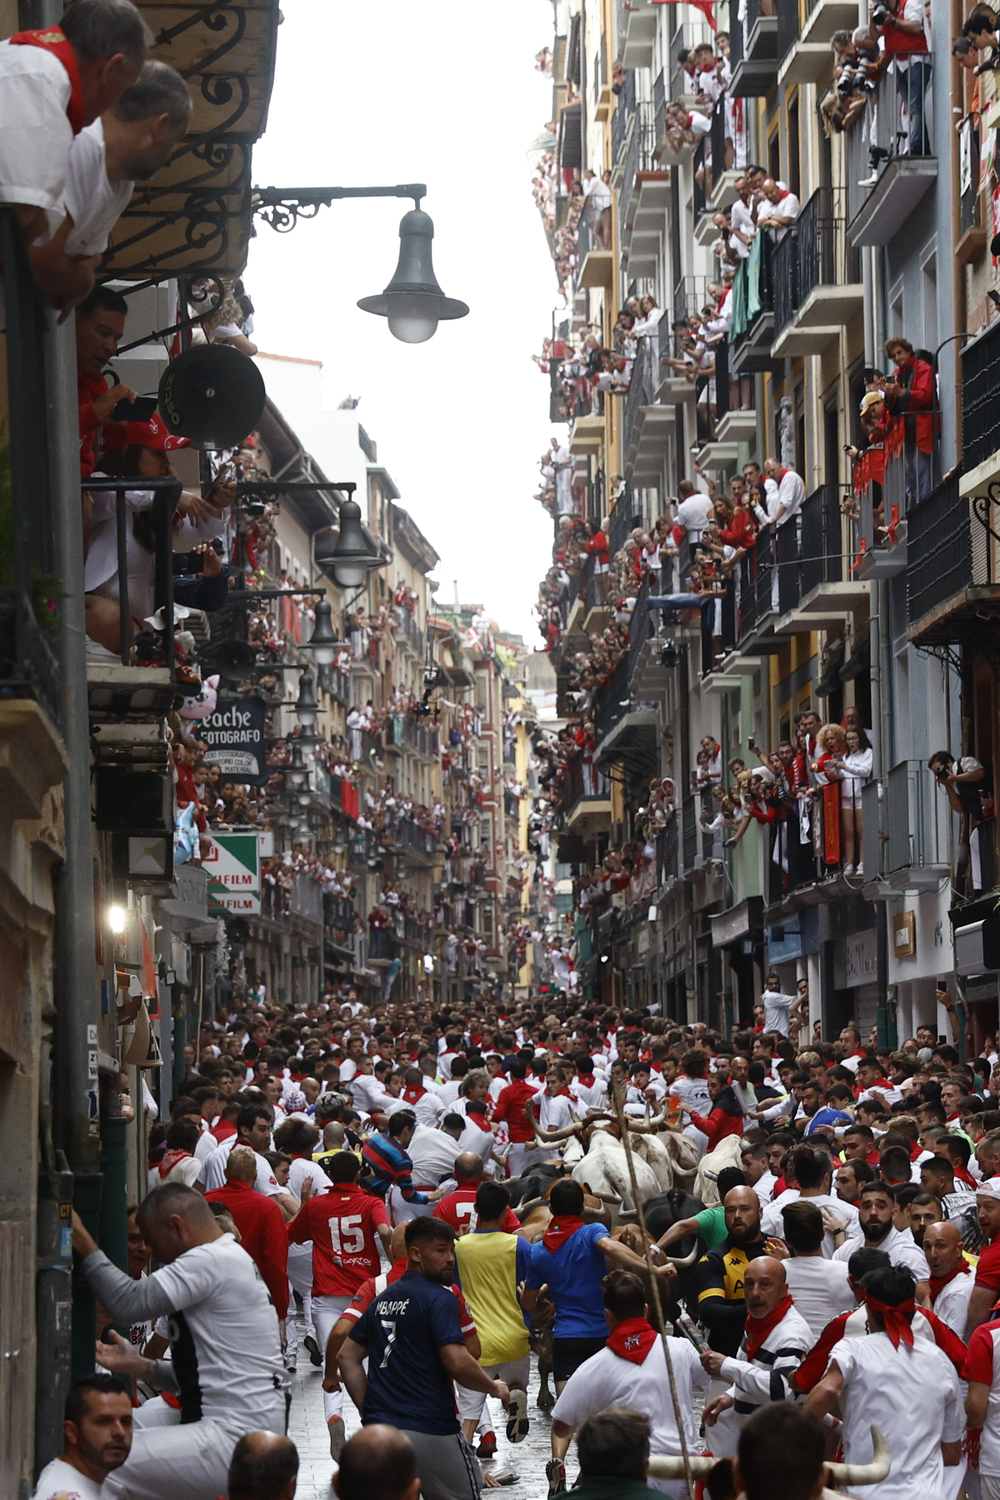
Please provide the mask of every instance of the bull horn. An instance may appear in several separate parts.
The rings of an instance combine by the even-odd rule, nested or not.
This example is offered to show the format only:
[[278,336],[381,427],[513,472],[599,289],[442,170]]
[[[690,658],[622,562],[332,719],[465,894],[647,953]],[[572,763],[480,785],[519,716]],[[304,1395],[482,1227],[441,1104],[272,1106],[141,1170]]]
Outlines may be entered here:
[[673,1256],[663,1252],[668,1260],[678,1267],[681,1268],[689,1267],[694,1264],[699,1254],[699,1247],[697,1243],[689,1255],[683,1257]]
[[891,1470],[891,1455],[885,1439],[879,1428],[874,1425],[870,1428],[873,1445],[873,1460],[866,1464],[828,1463],[827,1467],[830,1480],[840,1485],[852,1485],[863,1486],[878,1483],[885,1479]]
[[[648,1461],[647,1473],[649,1478],[655,1478],[665,1480],[677,1480],[685,1478],[684,1458],[678,1455],[651,1455]],[[690,1455],[689,1461],[692,1477],[696,1478],[708,1476],[717,1460],[709,1455]]]

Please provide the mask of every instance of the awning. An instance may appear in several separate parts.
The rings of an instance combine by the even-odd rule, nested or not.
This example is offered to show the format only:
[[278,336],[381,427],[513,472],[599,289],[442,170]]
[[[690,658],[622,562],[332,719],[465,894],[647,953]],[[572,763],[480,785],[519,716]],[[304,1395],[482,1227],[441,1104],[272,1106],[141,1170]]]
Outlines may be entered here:
[[251,224],[251,150],[265,129],[274,73],[279,0],[240,0],[239,4],[208,5],[137,2],[156,39],[149,57],[171,64],[188,81],[194,106],[190,132],[178,147],[170,164],[149,183],[140,185],[115,228],[101,273],[124,279],[207,273],[238,275],[245,267]]

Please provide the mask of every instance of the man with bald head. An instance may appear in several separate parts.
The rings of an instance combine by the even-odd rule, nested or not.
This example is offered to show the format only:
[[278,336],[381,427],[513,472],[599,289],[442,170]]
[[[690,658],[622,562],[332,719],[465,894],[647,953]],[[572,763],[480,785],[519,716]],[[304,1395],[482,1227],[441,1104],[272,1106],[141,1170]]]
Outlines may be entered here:
[[752,1261],[765,1253],[765,1243],[761,1229],[761,1209],[758,1196],[751,1187],[732,1187],[723,1198],[727,1236],[696,1263],[699,1317],[707,1331],[710,1349],[724,1355],[735,1355],[742,1339],[746,1314],[744,1291],[745,1272]]
[[275,1432],[258,1431],[244,1435],[237,1444],[230,1463],[228,1481],[228,1500],[294,1500],[299,1464],[297,1449],[290,1439]]
[[795,1308],[787,1289],[783,1262],[768,1255],[760,1255],[747,1265],[744,1278],[747,1319],[743,1340],[735,1359],[710,1350],[701,1355],[703,1367],[714,1377],[730,1381],[729,1389],[705,1407],[706,1438],[711,1452],[718,1457],[736,1457],[740,1428],[751,1415],[770,1402],[792,1399],[795,1393],[789,1382],[815,1340],[807,1323]]
[[396,1428],[385,1424],[373,1424],[358,1431],[346,1444],[341,1455],[340,1466],[333,1479],[333,1489],[339,1500],[418,1500],[421,1485],[417,1470],[416,1452],[408,1438]]
[[965,1258],[959,1229],[953,1222],[939,1221],[930,1225],[925,1231],[922,1246],[930,1271],[929,1285],[932,1312],[961,1339],[965,1338],[970,1298],[975,1284],[975,1277],[970,1264]]
[[144,1427],[142,1409],[136,1412],[131,1453],[123,1466],[105,1479],[102,1500],[199,1500],[226,1492],[229,1463],[240,1437],[249,1432],[285,1430],[285,1375],[276,1314],[254,1262],[230,1234],[223,1233],[202,1194],[188,1187],[169,1182],[150,1193],[139,1206],[136,1223],[160,1268],[137,1282],[113,1265],[96,1244],[77,1215],[73,1216],[73,1246],[96,1297],[118,1323],[128,1325],[168,1315],[172,1361],[148,1360],[117,1334],[112,1345],[97,1345],[97,1361],[112,1373],[135,1377],[177,1396],[178,1404],[168,1418],[159,1410],[157,1427]]
[[254,1190],[257,1168],[256,1158],[252,1150],[239,1146],[231,1151],[225,1165],[226,1185],[205,1194],[205,1201],[221,1203],[227,1208],[239,1233],[239,1242],[256,1264],[271,1297],[278,1318],[283,1324],[287,1316],[289,1303],[288,1244],[284,1215],[273,1199]]
[[[464,1152],[455,1159],[452,1170],[457,1184],[456,1189],[442,1198],[434,1207],[433,1214],[448,1223],[460,1237],[472,1231],[476,1228],[476,1216],[475,1201],[478,1188],[484,1177],[484,1163],[479,1154],[474,1152]],[[520,1222],[508,1205],[503,1217],[501,1228],[515,1234],[521,1227]]]

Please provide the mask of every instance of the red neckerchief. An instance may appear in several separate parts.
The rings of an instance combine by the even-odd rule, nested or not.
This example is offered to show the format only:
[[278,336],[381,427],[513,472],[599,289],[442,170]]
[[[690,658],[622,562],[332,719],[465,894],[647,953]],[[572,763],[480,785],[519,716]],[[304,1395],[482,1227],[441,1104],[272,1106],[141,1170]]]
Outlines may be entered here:
[[59,60],[68,75],[71,87],[71,95],[67,110],[67,116],[74,135],[78,134],[85,125],[83,93],[79,70],[73,50],[64,33],[58,26],[43,29],[23,31],[9,38],[10,45],[25,45],[39,47],[49,52]]
[[886,1304],[869,1293],[862,1293],[866,1307],[880,1314],[885,1322],[885,1330],[894,1346],[897,1350],[901,1341],[912,1347],[914,1343],[914,1337],[910,1321],[905,1315],[915,1313],[915,1303],[912,1296],[897,1306]]
[[428,1092],[420,1086],[407,1086],[402,1091],[402,1097],[408,1103],[416,1103]]
[[158,1171],[161,1179],[165,1179],[177,1164],[181,1161],[192,1156],[192,1153],[182,1150],[172,1149],[165,1152],[159,1164]]
[[923,1153],[923,1148],[920,1146],[919,1141],[911,1142],[910,1155],[911,1164],[917,1161],[917,1160]]
[[746,1325],[746,1351],[748,1360],[752,1361],[767,1338],[793,1306],[791,1295],[786,1293],[771,1313],[761,1319],[748,1317]]
[[932,1301],[936,1299],[941,1290],[959,1275],[971,1273],[971,1267],[968,1262],[963,1259],[953,1272],[943,1277],[938,1278],[931,1276],[928,1280]]
[[960,1181],[976,1191],[979,1185],[965,1167],[957,1166],[953,1170],[953,1176],[955,1180]]
[[542,1243],[545,1249],[552,1253],[557,1252],[577,1230],[584,1226],[585,1221],[581,1217],[569,1215],[554,1219],[543,1237]]
[[578,1083],[587,1087],[593,1087],[595,1083],[595,1075],[592,1073],[582,1073],[578,1075]]
[[621,1321],[608,1337],[607,1346],[612,1353],[637,1365],[642,1365],[658,1337],[657,1333],[644,1318],[632,1318]]

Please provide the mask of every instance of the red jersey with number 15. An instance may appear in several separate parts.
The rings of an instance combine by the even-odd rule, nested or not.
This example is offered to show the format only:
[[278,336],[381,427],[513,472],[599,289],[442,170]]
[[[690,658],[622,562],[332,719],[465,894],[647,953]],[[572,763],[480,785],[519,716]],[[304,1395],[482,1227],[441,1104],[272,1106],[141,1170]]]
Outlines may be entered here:
[[287,1228],[289,1243],[301,1244],[311,1240],[313,1247],[313,1291],[315,1295],[350,1296],[368,1279],[378,1274],[381,1266],[376,1230],[378,1225],[389,1225],[385,1204],[355,1185],[337,1185],[326,1193],[310,1198]]

